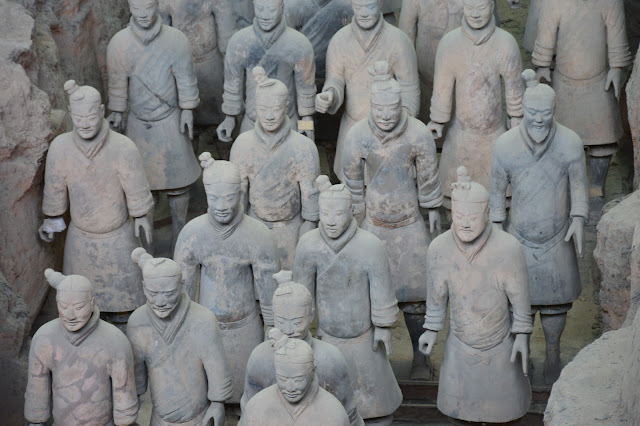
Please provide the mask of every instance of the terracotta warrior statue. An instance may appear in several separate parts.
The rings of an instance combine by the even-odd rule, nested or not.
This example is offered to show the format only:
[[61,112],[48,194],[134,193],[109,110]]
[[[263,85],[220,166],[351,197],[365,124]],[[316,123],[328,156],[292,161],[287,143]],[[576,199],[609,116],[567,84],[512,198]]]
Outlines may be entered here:
[[622,84],[623,68],[631,64],[632,59],[627,40],[623,0],[567,0],[561,2],[555,1],[543,2],[532,60],[533,64],[538,67],[537,76],[551,82],[550,66],[555,54],[555,67],[553,86],[557,96],[555,119],[561,124],[578,133],[588,150],[591,181],[589,191],[593,221],[597,223],[604,201],[605,182],[612,156],[618,149],[617,143],[623,133],[618,99]]
[[242,178],[242,193],[249,215],[259,219],[271,229],[275,237],[278,249],[278,256],[283,268],[292,268],[295,250],[299,237],[308,231],[315,228],[318,220],[318,191],[314,184],[320,169],[318,150],[312,140],[290,129],[290,119],[286,113],[288,102],[288,89],[280,80],[266,78],[265,70],[257,66],[253,72],[256,83],[256,94],[255,99],[258,120],[255,124],[254,129],[240,135],[235,142],[231,150],[230,161],[240,167]]
[[236,28],[241,29],[251,25],[255,16],[254,11],[253,0],[232,0],[234,13],[235,14]]
[[29,426],[44,425],[53,414],[53,425],[77,426],[92,425],[135,425],[139,405],[135,387],[134,372],[134,361],[130,344],[124,334],[114,326],[100,319],[100,312],[95,302],[93,285],[86,277],[78,275],[64,275],[47,268],[45,276],[50,285],[56,289],[56,300],[59,317],[41,326],[32,338],[29,356],[28,381],[25,396],[24,414]]
[[256,95],[257,83],[252,76],[253,69],[258,66],[262,67],[268,76],[281,81],[288,89],[287,104],[284,109],[290,120],[290,128],[298,130],[298,119],[310,121],[308,129],[302,129],[313,140],[313,128],[314,100],[316,93],[314,54],[312,45],[306,37],[297,31],[288,27],[284,18],[284,0],[254,0],[255,19],[252,26],[244,28],[234,34],[229,42],[225,63],[225,74],[222,110],[226,117],[217,130],[218,138],[224,142],[231,142],[233,131],[236,125],[236,117],[242,114],[244,108],[244,117],[240,126],[240,134],[253,129],[259,114],[256,110]]
[[223,426],[225,415],[224,403],[232,394],[232,382],[226,359],[221,333],[215,315],[205,307],[192,301],[184,291],[182,273],[177,263],[167,258],[154,258],[142,248],[137,248],[131,254],[131,258],[142,269],[144,292],[148,302],[132,314],[127,325],[127,335],[132,345],[135,364],[135,381],[138,395],[145,394],[149,383],[152,405],[151,424],[155,426],[185,425],[190,426],[209,425],[212,419],[215,426]]
[[393,75],[402,89],[403,106],[411,116],[416,116],[419,111],[420,102],[418,70],[415,49],[406,35],[400,30],[382,19],[381,8],[382,0],[351,0],[354,16],[351,23],[338,31],[329,43],[326,61],[326,80],[322,92],[316,96],[316,112],[335,114],[345,102],[345,110],[342,116],[333,167],[336,175],[341,181],[344,177],[342,170],[343,163],[342,159],[346,135],[356,122],[366,118],[369,114],[370,90],[373,79],[367,68],[379,61],[386,60],[389,64]]
[[580,137],[574,132],[554,120],[556,94],[550,86],[538,84],[534,71],[527,70],[522,74],[528,86],[524,98],[524,118],[521,124],[500,137],[495,147],[491,180],[491,220],[500,224],[507,220],[506,201],[506,187],[510,185],[512,198],[507,231],[520,241],[523,246],[529,271],[529,288],[533,316],[539,310],[546,343],[545,379],[548,384],[555,382],[562,368],[560,357],[560,338],[565,326],[568,311],[581,292],[581,287],[577,260],[573,240],[582,257],[584,222],[588,216],[587,183],[584,153]]
[[528,336],[533,332],[528,288],[526,260],[519,243],[514,237],[492,225],[489,219],[489,194],[483,186],[471,180],[465,167],[459,167],[457,180],[452,187],[452,228],[432,241],[427,258],[427,309],[424,326],[426,330],[420,338],[420,347],[428,356],[432,353],[438,332],[444,329],[448,308],[450,329],[446,342],[441,367],[437,401],[438,409],[447,416],[466,421],[499,423],[512,421],[525,415],[531,405],[531,389],[527,378],[528,358]]
[[401,86],[391,77],[388,62],[377,62],[371,70],[374,80],[371,90],[371,105],[369,117],[358,122],[347,134],[343,159],[344,181],[354,199],[354,211],[360,215],[364,214],[362,228],[374,234],[384,242],[388,253],[393,285],[404,316],[414,349],[414,357],[411,377],[432,378],[424,356],[419,350],[418,345],[425,309],[424,281],[427,251],[431,239],[420,212],[421,207],[429,210],[430,229],[433,234],[440,226],[440,218],[437,208],[442,205],[443,197],[438,178],[437,156],[435,144],[431,133],[423,123],[409,115],[403,107]]
[[[203,153],[200,157],[204,170],[203,179],[209,208],[207,213],[194,219],[187,224],[179,236],[174,257],[182,271],[186,291],[192,299],[211,310],[218,319],[233,381],[234,392],[228,402],[238,403],[242,394],[247,362],[253,349],[264,340],[263,324],[260,314],[269,328],[273,326],[271,302],[277,283],[272,275],[280,269],[275,240],[270,230],[258,220],[247,216],[244,212],[241,195],[241,171],[236,165],[226,161],[214,161],[209,153]],[[255,301],[260,300],[260,313]]]
[[349,418],[342,404],[329,392],[321,387],[316,372],[316,363],[313,349],[306,341],[299,339],[291,339],[275,328],[270,331],[270,336],[279,336],[274,344],[275,352],[273,358],[277,383],[266,388],[254,396],[247,404],[240,420],[239,426],[292,426],[296,425],[315,426],[333,425],[338,426],[350,426]]
[[[121,131],[126,128],[126,135],[135,142],[141,154],[156,205],[160,191],[167,195],[172,219],[172,249],[179,233],[186,222],[190,185],[198,179],[200,172],[190,141],[193,137],[193,110],[199,105],[199,95],[194,64],[188,38],[179,30],[163,24],[158,12],[158,0],[128,0],[132,17],[128,27],[118,32],[110,41],[107,51],[107,59],[110,114],[108,120],[114,128]],[[122,115],[128,110],[126,126]]]
[[319,324],[318,333],[322,340],[338,347],[346,358],[350,376],[354,387],[359,394],[357,404],[359,413],[366,422],[373,422],[377,425],[391,424],[393,412],[401,405],[402,395],[387,357],[391,354],[391,327],[398,318],[397,300],[394,292],[388,258],[384,243],[371,233],[358,228],[356,220],[352,213],[353,205],[351,193],[341,184],[332,186],[328,177],[323,175],[316,180],[320,191],[320,226],[301,237],[296,252],[294,272],[294,280],[308,288],[317,306]]
[[[493,10],[495,5],[493,0],[463,0],[464,17],[461,27],[446,34],[438,45],[436,60],[434,87],[430,110],[430,121],[427,126],[434,134],[435,138],[440,138],[445,124],[452,120],[443,144],[440,162],[440,178],[443,190],[445,208],[450,209],[451,185],[456,179],[456,170],[459,165],[465,166],[477,182],[488,188],[493,148],[498,136],[506,131],[508,127],[514,127],[520,122],[522,115],[522,98],[524,87],[521,78],[521,59],[518,44],[512,35],[496,26]],[[506,110],[509,117],[508,124],[504,120],[502,102],[502,82],[506,100]]]
[[241,402],[241,406],[244,410],[248,402],[259,392],[277,382],[274,364],[274,349],[279,339],[285,335],[293,339],[301,339],[308,343],[313,350],[316,370],[320,386],[329,392],[339,400],[348,414],[351,426],[363,426],[364,422],[358,413],[356,405],[356,396],[352,387],[346,360],[338,348],[331,344],[312,337],[310,330],[315,313],[312,304],[312,296],[307,288],[298,283],[292,282],[292,272],[283,270],[273,276],[278,280],[279,285],[273,296],[273,311],[275,326],[271,339],[262,343],[254,349],[248,362],[244,391]]
[[139,235],[141,227],[149,242],[152,237],[152,221],[153,201],[140,155],[134,143],[129,138],[111,130],[104,117],[104,108],[99,91],[89,86],[78,86],[74,80],[66,81],[64,88],[69,94],[69,111],[74,127],[72,132],[61,134],[51,143],[46,162],[44,196],[42,207],[45,218],[39,232],[41,239],[47,242],[53,241],[55,233],[63,231],[66,227],[63,216],[68,209],[71,217],[64,250],[63,273],[83,275],[92,282],[97,303],[103,311],[103,317],[111,322],[123,324],[127,322],[128,314],[144,303],[145,299],[139,284],[141,280],[140,272],[125,254],[140,245]]

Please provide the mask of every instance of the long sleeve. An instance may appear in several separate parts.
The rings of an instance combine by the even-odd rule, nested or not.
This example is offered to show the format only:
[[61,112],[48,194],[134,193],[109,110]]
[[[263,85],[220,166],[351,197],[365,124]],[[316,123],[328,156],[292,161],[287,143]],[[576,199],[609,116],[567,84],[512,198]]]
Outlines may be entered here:
[[51,381],[51,372],[47,362],[42,358],[44,354],[51,351],[42,346],[37,334],[33,339],[30,348],[28,370],[28,379],[25,397],[24,416],[27,421],[33,423],[44,423],[49,419],[51,411]]
[[199,271],[201,266],[199,261],[193,248],[194,238],[183,230],[178,236],[174,253],[174,259],[181,268],[184,288],[190,299],[197,302],[199,297],[196,298],[196,291]]
[[57,164],[60,159],[56,147],[58,141],[53,140],[47,157],[45,171],[45,183],[42,207],[43,212],[46,216],[55,217],[63,215],[67,210],[69,206],[69,202],[65,177],[61,169]]
[[273,295],[278,285],[272,275],[280,271],[280,266],[275,239],[270,231],[265,230],[264,234],[254,236],[262,239],[255,244],[259,246],[253,257],[251,266],[254,279],[254,285],[256,289],[264,322],[269,326],[274,326],[274,321],[272,307],[272,303]]
[[117,340],[111,347],[112,353],[111,374],[111,382],[113,406],[113,417],[115,425],[129,425],[134,424],[137,418],[139,405],[136,390],[136,382],[134,372],[134,360],[132,350],[129,342],[123,334],[118,331],[119,335]]
[[158,13],[160,16],[162,20],[164,25],[172,26],[172,20],[170,6],[168,0],[160,0],[158,3]]
[[493,222],[503,223],[507,218],[506,205],[507,189],[509,182],[509,176],[507,171],[503,165],[499,154],[495,148],[494,150],[490,180],[490,199],[489,203],[490,213],[490,220]]
[[126,55],[126,51],[121,45],[120,39],[125,35],[119,32],[110,42],[107,49],[108,94],[109,101],[108,106],[109,110],[117,112],[124,112],[127,110],[128,96],[128,77],[127,72],[123,63]]
[[335,36],[331,40],[327,49],[326,64],[326,76],[325,83],[323,87],[323,91],[333,90],[335,95],[334,103],[328,111],[329,114],[335,114],[341,107],[345,99],[345,76],[344,61],[342,60],[339,43]]
[[300,162],[302,166],[299,171],[299,185],[301,197],[301,215],[304,220],[312,222],[318,222],[319,218],[319,208],[318,204],[319,192],[315,184],[315,180],[320,174],[320,170],[319,155],[314,143],[310,143],[303,162]]
[[221,108],[223,113],[229,116],[238,116],[243,112],[244,102],[244,83],[245,71],[240,54],[245,51],[237,45],[241,44],[239,37],[242,33],[238,32],[230,39],[224,61],[224,85],[223,102]]
[[[586,168],[584,150],[577,147],[575,150],[574,158],[569,165],[568,169],[571,204],[570,217],[577,217],[588,218],[588,213],[589,209],[588,202],[588,196]],[[579,140],[580,148],[583,143]],[[574,146],[578,145],[577,142]]]
[[[530,335],[533,331],[533,322],[531,314],[531,308],[528,285],[528,277],[526,260],[523,251],[521,247],[517,247],[513,250],[511,250],[512,258],[505,264],[506,270],[502,275],[503,287],[511,305],[513,322],[511,328],[511,333],[516,334],[524,333]],[[514,241],[515,245],[520,245]]]
[[539,18],[537,36],[532,54],[532,63],[538,67],[549,67],[553,59],[554,49],[556,45],[558,28],[560,19],[559,13],[556,12],[556,1],[552,0],[543,0]]
[[360,152],[360,139],[356,133],[356,129],[352,128],[347,134],[344,144],[343,159],[344,184],[351,193],[354,205],[360,205],[364,203],[365,199],[364,176],[364,169],[365,161]]
[[175,78],[178,94],[179,107],[184,110],[191,110],[196,108],[200,102],[194,63],[191,48],[188,39],[184,34],[181,33],[181,41],[176,49],[176,59],[172,67],[173,74]]
[[416,117],[419,113],[420,107],[420,85],[417,58],[415,48],[407,38],[403,37],[403,45],[399,46],[400,52],[393,57],[396,59],[395,64],[391,64],[395,77],[401,88],[401,94],[403,106],[409,113],[412,117]]
[[215,18],[218,42],[218,47],[221,53],[225,55],[229,40],[237,30],[236,25],[236,18],[233,7],[232,0],[211,0],[212,4],[212,11]]
[[453,102],[453,94],[455,83],[455,74],[454,70],[449,69],[449,66],[455,66],[455,64],[449,64],[450,60],[446,57],[450,50],[443,42],[447,36],[440,43],[437,50],[435,63],[433,95],[431,99],[430,114],[430,120],[442,124],[449,122],[451,117]]
[[436,208],[442,205],[444,199],[440,184],[437,160],[437,153],[435,143],[431,135],[427,133],[427,140],[420,141],[417,146],[418,152],[415,159],[415,164],[417,173],[418,199],[420,207],[431,209]]
[[131,150],[124,155],[118,173],[118,177],[124,191],[130,216],[135,217],[140,217],[145,215],[153,209],[153,199],[140,154],[134,144],[131,142]]
[[418,21],[418,17],[417,0],[403,0],[399,20],[398,26],[409,38],[411,42],[415,45],[416,41]]
[[312,297],[312,307],[315,313],[316,307],[316,287],[317,265],[315,261],[314,262],[313,240],[309,238],[318,231],[311,231],[301,237],[295,252],[293,275],[293,281],[305,286],[309,291]]
[[[256,394],[270,385],[270,383],[265,383],[264,380],[268,375],[264,372],[263,368],[266,364],[262,355],[263,344],[261,344],[252,351],[247,363],[246,370],[244,388],[240,403],[241,410],[243,415],[247,404]],[[272,368],[270,364],[268,368]]]
[[607,41],[609,65],[612,68],[621,68],[632,64],[633,58],[629,48],[626,31],[626,25],[625,21],[624,8],[622,0],[612,0],[606,10],[605,22],[607,30]]
[[138,327],[134,326],[131,321],[127,324],[126,335],[131,344],[134,362],[134,375],[137,395],[142,395],[147,391],[148,383],[148,371],[144,357],[144,353],[138,342],[137,331]]
[[399,312],[397,301],[391,279],[391,272],[387,253],[384,244],[378,241],[370,246],[370,259],[368,275],[370,289],[371,311],[371,320],[374,325],[378,327],[390,327],[396,322]]
[[501,75],[504,83],[505,91],[506,110],[509,117],[523,117],[522,103],[525,89],[521,74],[522,74],[522,61],[518,45],[513,37],[509,35],[509,44],[505,60],[502,63]]
[[232,396],[233,390],[231,375],[223,345],[222,336],[217,320],[208,323],[208,327],[203,331],[205,335],[200,343],[202,344],[200,357],[205,370],[208,384],[207,397],[209,401],[223,403]]
[[297,104],[298,113],[300,117],[310,116],[315,113],[315,96],[317,91],[315,81],[316,68],[313,48],[310,42],[304,36],[304,48],[300,60],[294,65],[294,70]]
[[241,198],[246,213],[249,207],[249,178],[244,161],[245,157],[242,153],[247,152],[242,147],[244,140],[242,135],[240,135],[233,144],[230,151],[230,162],[237,165],[240,169],[241,175]]
[[448,300],[448,288],[444,279],[440,276],[438,264],[438,254],[432,245],[429,249],[427,256],[427,260],[428,270],[426,279],[427,283],[427,302],[424,328],[433,331],[439,331],[443,330],[446,320],[446,316]]

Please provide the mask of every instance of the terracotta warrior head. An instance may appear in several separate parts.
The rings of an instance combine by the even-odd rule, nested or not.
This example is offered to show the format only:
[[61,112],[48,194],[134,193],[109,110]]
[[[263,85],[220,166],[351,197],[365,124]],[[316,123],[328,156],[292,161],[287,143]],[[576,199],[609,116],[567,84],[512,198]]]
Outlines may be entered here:
[[199,157],[200,162],[203,169],[203,179],[209,210],[210,217],[217,222],[223,225],[230,223],[239,211],[241,204],[241,180],[240,169],[234,164],[228,161],[220,160],[214,160],[209,152],[204,152]]
[[269,331],[269,337],[274,341],[275,355],[274,359],[275,365],[277,385],[282,395],[289,403],[294,404],[300,402],[307,392],[313,382],[315,374],[315,363],[313,350],[309,344],[303,340],[295,339],[291,339],[276,328]]
[[300,284],[292,281],[292,271],[283,270],[273,275],[278,283],[278,286],[274,293],[272,301],[274,320],[274,326],[280,330],[286,335],[291,338],[304,339],[308,334],[313,320],[312,297],[307,288]]
[[538,143],[542,143],[549,133],[553,124],[555,107],[555,101],[556,95],[554,89],[548,85],[544,84],[540,84],[536,77],[535,71],[528,69],[521,74],[526,84],[526,88],[523,100],[523,119],[527,132],[534,141]]
[[56,289],[56,299],[57,307],[60,319],[64,327],[68,330],[72,332],[78,331],[84,327],[90,319],[94,310],[94,306],[93,285],[86,277],[78,275],[72,275],[66,276],[51,269],[46,269],[44,275],[51,286]]
[[463,8],[464,18],[471,28],[476,29],[482,29],[489,23],[493,15],[495,4],[494,0],[463,0]]
[[158,14],[158,0],[128,0],[130,12],[137,25],[144,29],[148,29],[154,24]]
[[379,128],[384,131],[389,131],[393,129],[400,120],[402,113],[402,107],[401,88],[398,82],[392,78],[390,67],[387,61],[380,61],[368,70],[373,77],[373,82],[371,90],[371,113],[374,121]]
[[351,0],[352,7],[354,12],[354,18],[356,23],[361,29],[366,30],[373,28],[377,24],[379,19],[381,19],[381,15],[380,10],[381,10],[382,0]]
[[458,181],[452,184],[452,214],[453,230],[461,241],[469,243],[472,242],[482,234],[486,227],[489,217],[489,209],[488,204],[489,198],[489,194],[485,187],[478,183],[472,181],[469,175],[466,167],[462,166],[457,169]]
[[344,184],[332,185],[326,175],[320,175],[316,180],[316,185],[320,192],[319,201],[320,215],[319,219],[320,225],[324,231],[330,238],[335,239],[339,238],[348,228],[353,218],[352,205],[352,198],[351,194]]
[[253,69],[253,75],[257,84],[256,91],[256,108],[258,119],[264,130],[268,132],[273,133],[280,129],[286,120],[288,104],[288,89],[283,83],[276,79],[268,78],[265,71],[262,67],[258,66]]
[[144,292],[147,299],[148,304],[156,316],[160,318],[168,318],[178,305],[181,296],[182,280],[182,275],[181,270],[177,263],[170,259],[164,258],[155,258],[149,254],[142,248],[139,247],[131,252],[131,257],[134,262],[138,264],[142,271]]
[[90,86],[78,86],[74,80],[69,80],[64,85],[64,90],[69,94],[69,109],[75,133],[83,139],[90,141],[99,133],[102,127],[105,109],[101,99],[100,93],[94,88]]
[[284,0],[253,0],[255,18],[259,26],[263,31],[268,32],[278,26],[282,19],[284,11]]

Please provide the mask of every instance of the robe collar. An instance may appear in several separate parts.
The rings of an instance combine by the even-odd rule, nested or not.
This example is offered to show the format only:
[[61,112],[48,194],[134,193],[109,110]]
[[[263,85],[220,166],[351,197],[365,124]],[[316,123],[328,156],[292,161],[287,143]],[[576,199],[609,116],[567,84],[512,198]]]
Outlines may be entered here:
[[336,253],[340,252],[351,240],[354,236],[358,228],[357,222],[355,218],[352,218],[352,221],[342,235],[335,239],[333,239],[327,235],[324,229],[321,224],[318,227],[321,236],[325,243]]
[[171,344],[183,324],[189,309],[190,303],[189,296],[184,292],[182,292],[178,305],[168,318],[159,318],[154,312],[150,305],[147,303],[146,309],[148,318],[153,327],[163,339],[167,345]]
[[475,29],[470,26],[467,21],[463,16],[462,21],[462,25],[461,25],[463,33],[470,39],[473,41],[474,45],[480,45],[484,43],[489,40],[495,31],[496,27],[495,17],[491,16],[489,23],[485,27],[481,29]]
[[379,128],[374,119],[372,112],[369,113],[368,121],[369,127],[371,131],[380,142],[383,145],[390,140],[394,140],[401,136],[406,130],[408,125],[408,114],[406,109],[402,108],[401,116],[399,121],[394,128],[389,131],[385,131]]
[[292,130],[291,129],[290,118],[285,115],[285,119],[280,128],[274,133],[270,133],[265,130],[262,126],[259,120],[256,121],[255,128],[255,132],[258,140],[264,144],[268,151],[272,151],[282,144],[289,136]]
[[284,397],[279,390],[279,388],[277,392],[282,403],[291,417],[295,421],[304,411],[304,410],[310,406],[318,392],[319,386],[317,374],[314,373],[314,377],[310,386],[306,393],[300,401],[296,404],[292,404],[288,401]]
[[520,122],[519,128],[520,134],[531,155],[533,155],[536,161],[540,160],[540,159],[546,152],[553,141],[555,137],[556,130],[557,128],[556,121],[554,120],[548,134],[542,143],[537,143],[529,134],[524,121]]
[[80,137],[74,130],[73,133],[73,140],[76,146],[79,150],[87,159],[91,160],[95,157],[107,140],[109,136],[109,126],[106,120],[103,117],[100,131],[96,134],[92,140],[86,140]]
[[132,16],[130,20],[130,28],[133,33],[140,42],[145,46],[152,42],[156,38],[160,32],[162,28],[162,20],[160,16],[156,15],[153,25],[147,29],[140,27]]
[[355,17],[352,19],[351,28],[354,36],[364,52],[367,53],[376,45],[384,28],[385,22],[381,12],[377,24],[372,28],[367,30],[363,30],[356,22]]
[[278,25],[270,31],[266,32],[260,27],[257,21],[257,18],[254,18],[253,23],[253,28],[257,38],[259,39],[265,51],[270,49],[273,45],[280,37],[283,34],[287,27],[285,16],[283,15]]
[[208,217],[211,224],[213,228],[220,236],[224,240],[225,240],[234,233],[237,227],[244,218],[244,206],[240,202],[238,208],[238,209],[235,215],[231,221],[227,224],[222,224],[215,220],[209,208],[208,210]]
[[452,234],[455,242],[458,248],[465,256],[468,262],[472,263],[478,253],[479,253],[486,243],[491,233],[492,229],[492,222],[488,221],[484,230],[480,236],[470,243],[465,242],[461,241],[453,229],[451,229]]
[[94,305],[94,309],[92,314],[89,320],[80,330],[76,331],[69,331],[63,324],[61,318],[59,321],[60,326],[62,330],[64,336],[72,345],[77,347],[96,329],[99,323],[100,319],[100,312],[98,307]]

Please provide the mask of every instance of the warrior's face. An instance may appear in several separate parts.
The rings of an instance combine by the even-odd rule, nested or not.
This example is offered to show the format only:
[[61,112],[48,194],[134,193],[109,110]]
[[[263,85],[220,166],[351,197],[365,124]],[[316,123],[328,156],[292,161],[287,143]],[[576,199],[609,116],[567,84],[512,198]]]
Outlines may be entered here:
[[320,224],[323,228],[325,232],[330,238],[335,239],[339,238],[346,230],[351,222],[353,217],[352,210],[352,204],[350,200],[342,197],[321,196],[319,201],[320,213],[319,218]]
[[355,23],[361,28],[365,30],[373,28],[378,22],[380,15],[381,0],[352,0],[352,6],[354,13]]
[[494,7],[494,0],[464,0],[463,7],[464,16],[468,24],[475,29],[480,29],[486,26],[489,22],[492,16]]
[[209,210],[215,220],[219,223],[224,225],[232,221],[238,211],[241,198],[240,189],[240,185],[234,183],[218,182],[220,183],[206,184],[205,188]]
[[74,102],[70,102],[70,113],[75,132],[84,140],[91,140],[101,130],[104,114],[104,105],[101,105],[100,102],[84,102],[80,101]]
[[376,124],[382,131],[389,131],[395,128],[401,117],[402,111],[402,102],[400,93],[386,92],[372,94],[371,100],[371,111]]
[[158,10],[158,0],[129,0],[130,11],[136,22],[141,28],[148,29],[154,24]]
[[311,306],[297,306],[274,304],[273,306],[274,320],[274,326],[282,331],[286,335],[291,338],[304,339],[308,333],[313,319],[311,315]]
[[94,308],[94,300],[92,295],[88,292],[64,291],[58,291],[56,297],[57,307],[59,315],[64,327],[68,330],[72,332],[78,331],[84,327],[92,316]]
[[311,362],[300,363],[277,361],[275,363],[277,384],[280,391],[284,397],[289,403],[294,404],[298,403],[305,395],[313,381],[314,373],[315,368]]
[[488,215],[489,211],[487,202],[468,202],[452,200],[452,219],[454,231],[460,240],[464,242],[472,242],[480,236],[484,230],[489,219]]
[[254,0],[254,13],[259,26],[263,31],[268,32],[274,29],[281,21],[284,9],[283,0]]
[[524,114],[524,122],[528,133],[535,142],[542,143],[548,135],[553,123],[554,113],[554,102],[547,99],[537,98],[531,97],[524,102],[523,112]]
[[143,280],[144,291],[148,304],[159,318],[166,318],[173,312],[178,305],[181,295],[181,285],[182,279],[179,275],[172,277],[156,277]]
[[288,98],[269,90],[258,90],[256,96],[256,107],[258,119],[264,129],[268,132],[276,132],[283,125],[287,111],[288,103]]

